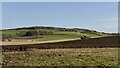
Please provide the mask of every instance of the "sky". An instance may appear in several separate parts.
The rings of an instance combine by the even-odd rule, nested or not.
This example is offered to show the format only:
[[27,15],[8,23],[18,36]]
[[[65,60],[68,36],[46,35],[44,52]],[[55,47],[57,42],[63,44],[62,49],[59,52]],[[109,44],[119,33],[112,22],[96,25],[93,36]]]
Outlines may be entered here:
[[1,11],[2,7],[2,3],[0,1],[0,29],[2,29],[2,9]]
[[119,0],[2,0],[0,1],[7,2],[119,2]]
[[60,27],[75,28],[79,28],[90,29],[99,31],[104,32],[118,32],[118,3],[116,2],[3,2],[2,5],[2,28],[4,29],[13,28],[29,26],[47,26]]

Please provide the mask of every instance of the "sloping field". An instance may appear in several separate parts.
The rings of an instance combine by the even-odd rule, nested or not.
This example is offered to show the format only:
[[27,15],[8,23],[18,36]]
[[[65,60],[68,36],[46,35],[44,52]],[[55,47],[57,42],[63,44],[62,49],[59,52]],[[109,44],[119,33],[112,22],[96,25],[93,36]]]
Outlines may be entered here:
[[34,48],[43,49],[58,48],[96,48],[111,47],[118,47],[118,36],[109,36],[109,37],[95,38],[80,40],[76,40],[66,41],[52,42],[43,43],[29,44],[15,45],[17,46],[13,45],[2,45],[2,49],[5,50],[21,50],[19,51],[25,50],[29,48]]

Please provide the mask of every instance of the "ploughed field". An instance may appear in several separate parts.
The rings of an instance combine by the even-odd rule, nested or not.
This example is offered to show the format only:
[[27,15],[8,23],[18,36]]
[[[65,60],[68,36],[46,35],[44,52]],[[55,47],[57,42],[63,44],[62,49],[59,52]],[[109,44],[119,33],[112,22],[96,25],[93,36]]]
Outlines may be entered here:
[[65,48],[61,49],[40,49],[33,48],[29,49],[25,51],[15,51],[3,52],[3,66],[117,66],[118,64],[118,48],[71,48],[63,49]]
[[112,36],[108,37],[104,37],[98,38],[93,38],[81,40],[72,40],[64,41],[60,41],[56,42],[58,41],[53,42],[41,43],[30,44],[26,44],[12,45],[2,45],[3,52],[4,51],[9,51],[16,50],[20,51],[18,50],[22,51],[26,50],[30,48],[46,49],[59,48],[114,48],[114,47],[118,48],[119,41],[117,40],[119,39],[118,36]]

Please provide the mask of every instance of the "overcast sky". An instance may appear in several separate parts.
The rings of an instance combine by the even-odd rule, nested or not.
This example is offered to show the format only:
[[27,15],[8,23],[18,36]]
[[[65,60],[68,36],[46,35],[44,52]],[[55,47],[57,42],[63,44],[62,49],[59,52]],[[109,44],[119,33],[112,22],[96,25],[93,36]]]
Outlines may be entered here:
[[116,2],[53,2],[55,3],[51,2],[5,2],[2,4],[3,18],[2,16],[3,23],[2,27],[3,29],[10,28],[14,28],[28,26],[51,26],[60,27],[79,28],[90,29],[105,32],[118,32],[118,3]]

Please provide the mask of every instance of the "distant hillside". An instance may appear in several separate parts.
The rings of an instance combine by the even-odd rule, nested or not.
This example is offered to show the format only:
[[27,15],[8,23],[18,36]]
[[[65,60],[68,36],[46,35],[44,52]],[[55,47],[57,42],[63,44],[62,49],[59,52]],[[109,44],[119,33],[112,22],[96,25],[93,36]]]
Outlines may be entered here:
[[[51,27],[39,26],[33,26],[31,27],[25,27],[19,28],[9,29],[5,29],[2,31],[7,30],[38,30],[36,29],[40,30],[38,29],[49,30],[54,30],[63,31],[76,32],[89,32],[96,33],[98,31],[86,29],[76,28],[67,28],[55,27]],[[103,31],[102,33],[104,33]],[[107,33],[106,32],[106,34],[107,34]]]
[[2,30],[2,37],[3,39],[7,39],[12,38],[13,40],[13,38],[18,40],[19,39],[25,39],[23,40],[33,39],[41,41],[52,40],[69,39],[80,38],[80,37],[85,36],[91,38],[103,37],[108,36],[112,36],[117,34],[112,34],[101,32],[97,32],[99,31],[85,29],[75,28],[68,28],[54,27],[50,27],[38,26],[34,26],[32,27],[26,27],[20,28],[8,29]]

